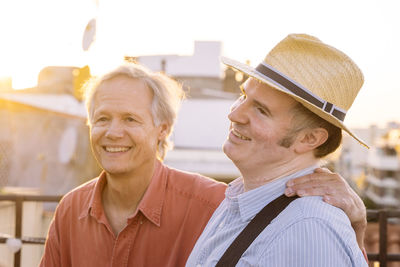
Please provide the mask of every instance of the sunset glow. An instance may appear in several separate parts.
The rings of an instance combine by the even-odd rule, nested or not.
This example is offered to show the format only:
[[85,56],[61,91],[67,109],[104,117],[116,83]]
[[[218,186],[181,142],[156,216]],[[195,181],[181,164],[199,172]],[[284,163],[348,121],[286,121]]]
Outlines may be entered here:
[[[289,33],[296,32],[305,32],[316,36],[322,40],[339,48],[352,57],[363,71],[366,83],[347,118],[348,123],[354,127],[384,123],[391,120],[400,120],[400,110],[398,103],[400,89],[396,79],[400,73],[398,66],[400,59],[400,37],[398,30],[400,19],[397,13],[399,6],[395,0],[381,1],[332,1],[330,5],[323,1],[312,0],[304,1],[270,1],[252,0],[247,2],[222,0],[218,1],[206,0],[202,1],[186,0],[155,1],[95,0],[6,0],[0,2],[0,8],[3,12],[0,18],[0,32],[2,39],[0,46],[0,77],[12,76],[13,88],[18,89],[36,86],[38,73],[46,66],[90,66],[93,74],[122,61],[124,55],[178,54],[189,55],[193,53],[193,44],[195,40],[206,40],[221,41],[223,45],[223,55],[242,61],[250,60],[252,65],[258,64],[275,43]],[[88,52],[84,52],[82,48],[83,33],[87,23],[95,17],[97,21],[97,31],[96,40]],[[370,114],[371,108],[381,111]]]

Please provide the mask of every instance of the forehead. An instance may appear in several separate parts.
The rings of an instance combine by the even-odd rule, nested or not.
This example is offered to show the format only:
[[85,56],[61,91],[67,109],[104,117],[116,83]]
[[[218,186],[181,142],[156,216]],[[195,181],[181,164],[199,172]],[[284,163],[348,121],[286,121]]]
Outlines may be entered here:
[[125,108],[132,109],[149,108],[152,102],[153,96],[152,90],[147,86],[145,82],[139,79],[129,77],[125,75],[119,75],[104,81],[99,85],[93,98],[94,109],[101,108]]
[[266,105],[270,108],[275,108],[283,110],[284,109],[290,109],[296,105],[297,101],[293,98],[287,94],[280,91],[267,84],[261,82],[253,78],[249,78],[243,85],[243,89],[247,96],[251,98],[254,101],[256,101]]
[[114,91],[119,90],[123,90],[129,92],[136,92],[141,91],[145,93],[151,91],[148,87],[147,85],[142,79],[138,78],[129,77],[128,75],[120,74],[101,82],[98,86],[97,91],[108,91],[106,90],[111,89]]

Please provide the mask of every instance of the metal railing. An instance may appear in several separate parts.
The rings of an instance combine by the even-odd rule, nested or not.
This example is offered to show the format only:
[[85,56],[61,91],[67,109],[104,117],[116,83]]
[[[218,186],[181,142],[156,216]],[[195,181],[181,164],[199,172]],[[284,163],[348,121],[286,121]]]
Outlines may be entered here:
[[[23,202],[27,201],[46,202],[59,202],[62,196],[54,196],[32,195],[18,195],[9,194],[5,195],[0,195],[0,201],[10,201],[15,202],[15,233],[13,238],[21,239],[22,244],[45,244],[45,238],[37,237],[22,237],[22,226],[23,206]],[[14,267],[20,267],[21,263],[21,250],[20,250],[14,254]],[[8,237],[0,235],[0,243],[4,243],[7,241]]]
[[[379,262],[379,267],[386,267],[388,262],[395,261],[400,261],[400,254],[387,254],[387,232],[388,218],[400,218],[400,210],[367,210],[367,215],[368,221],[378,221],[379,225],[379,253],[369,253],[367,254],[369,261]],[[45,238],[41,237],[26,237],[22,236],[22,226],[23,206],[23,202],[27,201],[46,202],[59,202],[62,196],[29,195],[0,195],[0,201],[11,201],[15,202],[15,234],[14,238],[20,239],[23,244],[45,244]],[[21,261],[21,250],[20,250],[14,254],[14,267],[20,267]],[[9,237],[3,236],[0,235],[0,243],[5,243]]]
[[388,242],[388,218],[400,218],[400,210],[367,210],[367,217],[368,221],[377,221],[379,225],[379,249],[378,253],[367,253],[369,261],[374,261],[379,262],[379,267],[386,267],[389,262],[396,261],[400,261],[400,254],[387,254]]

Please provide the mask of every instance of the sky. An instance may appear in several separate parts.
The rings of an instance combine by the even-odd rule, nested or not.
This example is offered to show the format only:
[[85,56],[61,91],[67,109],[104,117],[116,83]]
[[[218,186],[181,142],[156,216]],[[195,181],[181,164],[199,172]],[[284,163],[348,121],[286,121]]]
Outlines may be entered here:
[[[239,1],[235,0],[97,0],[0,0],[0,77],[13,76],[13,87],[20,88],[35,86],[40,69],[49,65],[71,65],[80,67],[89,64],[94,72],[99,71],[106,66],[120,62],[124,55],[138,56],[142,55],[169,54],[192,55],[195,40],[219,41],[223,43],[223,55],[243,62],[249,59],[252,66],[257,66],[273,46],[290,33],[308,33],[341,50],[347,54],[359,65],[365,76],[365,83],[346,118],[346,124],[353,128],[366,127],[371,124],[383,126],[390,121],[400,121],[400,86],[397,80],[400,75],[400,5],[397,0],[338,0],[334,1],[314,0],[282,0],[278,1],[260,0]],[[87,52],[82,50],[82,39],[85,26],[91,18],[96,18],[97,24],[96,40]]]

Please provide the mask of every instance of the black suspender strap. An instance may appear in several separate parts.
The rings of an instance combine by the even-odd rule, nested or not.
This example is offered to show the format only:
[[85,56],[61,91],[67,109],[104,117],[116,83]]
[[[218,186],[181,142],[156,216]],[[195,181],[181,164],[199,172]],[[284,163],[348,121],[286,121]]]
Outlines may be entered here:
[[235,266],[243,254],[251,244],[257,237],[270,223],[273,219],[277,216],[294,200],[299,197],[286,197],[285,195],[281,195],[281,196],[277,198],[264,207],[250,222],[242,231],[228,248],[223,255],[215,267],[224,267]]

